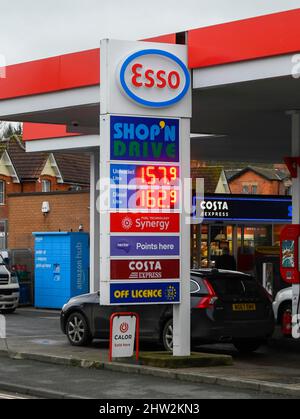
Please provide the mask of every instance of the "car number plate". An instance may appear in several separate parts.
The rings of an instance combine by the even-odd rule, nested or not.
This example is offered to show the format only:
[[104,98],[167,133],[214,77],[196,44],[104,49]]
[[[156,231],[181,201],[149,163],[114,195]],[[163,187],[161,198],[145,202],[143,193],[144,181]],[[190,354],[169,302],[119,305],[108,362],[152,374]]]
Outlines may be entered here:
[[233,304],[233,311],[238,312],[250,312],[256,311],[256,304]]

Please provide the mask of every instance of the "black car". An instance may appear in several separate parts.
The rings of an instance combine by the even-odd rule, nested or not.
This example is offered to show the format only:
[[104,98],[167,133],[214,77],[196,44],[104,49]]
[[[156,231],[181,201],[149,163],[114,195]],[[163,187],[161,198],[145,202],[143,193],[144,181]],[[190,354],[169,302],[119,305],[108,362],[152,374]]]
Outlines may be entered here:
[[[214,270],[191,271],[191,324],[192,344],[232,342],[240,352],[248,353],[257,350],[273,333],[275,324],[271,298],[261,285],[251,276],[237,272]],[[141,327],[140,334],[141,341],[147,341],[156,342],[163,345],[166,350],[171,351],[173,346],[173,314],[172,305],[105,307],[99,305],[99,293],[72,298],[63,308],[61,315],[61,328],[73,346],[83,346],[91,343],[93,339],[109,339],[110,327],[110,318],[113,313],[133,311],[139,314]]]

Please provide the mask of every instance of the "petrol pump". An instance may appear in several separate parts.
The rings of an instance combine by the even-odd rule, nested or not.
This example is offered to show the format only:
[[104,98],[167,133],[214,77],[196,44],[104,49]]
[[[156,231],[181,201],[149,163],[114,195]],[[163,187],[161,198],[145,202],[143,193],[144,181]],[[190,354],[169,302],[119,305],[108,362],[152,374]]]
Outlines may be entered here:
[[300,320],[299,316],[300,308],[300,225],[289,225],[284,228],[281,234],[280,243],[281,241],[280,264],[280,269],[282,278],[285,282],[293,287],[293,299],[292,303],[293,329],[296,325],[298,329],[294,329],[293,338],[300,338]]

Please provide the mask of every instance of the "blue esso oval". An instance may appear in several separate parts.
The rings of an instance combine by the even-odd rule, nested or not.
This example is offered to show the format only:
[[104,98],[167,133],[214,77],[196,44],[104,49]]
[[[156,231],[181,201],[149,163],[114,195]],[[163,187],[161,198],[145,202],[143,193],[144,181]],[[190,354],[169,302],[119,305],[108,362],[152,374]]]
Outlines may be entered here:
[[189,70],[183,62],[178,57],[171,53],[162,50],[154,49],[150,49],[137,52],[128,57],[122,65],[120,72],[120,82],[121,88],[130,99],[143,106],[153,108],[159,108],[168,107],[174,105],[183,99],[189,90],[191,81]]

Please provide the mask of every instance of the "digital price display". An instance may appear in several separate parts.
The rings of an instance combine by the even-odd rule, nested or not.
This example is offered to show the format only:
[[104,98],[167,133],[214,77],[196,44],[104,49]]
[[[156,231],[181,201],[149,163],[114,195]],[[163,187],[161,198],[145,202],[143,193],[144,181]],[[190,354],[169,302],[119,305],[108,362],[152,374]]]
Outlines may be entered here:
[[179,208],[179,190],[171,189],[155,190],[151,189],[149,190],[140,190],[136,195],[137,199],[136,204],[136,208],[141,210],[143,209],[147,209],[151,210],[156,209],[164,210],[177,209]]
[[171,185],[173,186],[178,185],[179,179],[179,167],[175,166],[154,166],[149,165],[149,166],[137,166],[136,176],[139,182],[143,185],[147,185],[151,186],[158,185]]
[[180,176],[180,171],[179,166],[150,165],[129,165],[111,164],[111,181],[113,185],[122,186],[179,186]]
[[111,209],[116,209],[148,210],[164,210],[179,209],[180,205],[180,190],[168,187],[156,189],[149,187],[142,189],[137,189],[131,190],[123,188],[111,190]]

